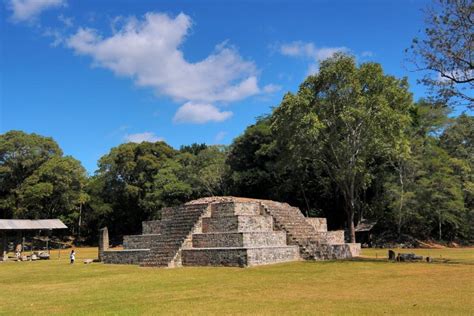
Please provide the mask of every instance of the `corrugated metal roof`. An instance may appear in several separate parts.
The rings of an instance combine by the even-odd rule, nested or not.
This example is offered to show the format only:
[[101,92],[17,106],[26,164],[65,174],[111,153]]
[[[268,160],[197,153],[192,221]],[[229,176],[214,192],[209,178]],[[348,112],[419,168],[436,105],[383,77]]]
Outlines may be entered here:
[[355,228],[355,231],[358,232],[366,232],[372,230],[372,228],[378,223],[375,221],[362,220]]
[[66,229],[67,227],[61,220],[57,219],[34,220],[20,219],[0,219],[0,230],[32,230],[55,229]]

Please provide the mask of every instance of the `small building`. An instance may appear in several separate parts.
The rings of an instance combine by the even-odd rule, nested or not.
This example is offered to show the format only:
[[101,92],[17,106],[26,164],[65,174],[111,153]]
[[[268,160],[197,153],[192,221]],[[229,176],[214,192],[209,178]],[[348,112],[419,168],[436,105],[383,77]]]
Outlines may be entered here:
[[4,261],[7,260],[8,244],[8,237],[14,235],[17,240],[21,240],[25,232],[40,231],[50,231],[60,229],[67,229],[67,227],[61,220],[57,219],[43,219],[39,220],[19,219],[0,219],[0,261]]
[[374,226],[376,226],[377,222],[364,219],[359,222],[359,223],[355,228],[356,240],[360,243],[366,247],[371,247],[373,242],[372,229],[373,231]]

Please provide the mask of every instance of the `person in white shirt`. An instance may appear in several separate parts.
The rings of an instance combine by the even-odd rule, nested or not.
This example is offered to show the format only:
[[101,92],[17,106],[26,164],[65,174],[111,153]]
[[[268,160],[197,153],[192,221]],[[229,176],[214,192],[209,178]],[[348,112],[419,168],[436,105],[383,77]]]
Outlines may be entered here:
[[70,256],[70,264],[73,264],[75,261],[75,252],[76,251],[72,250]]

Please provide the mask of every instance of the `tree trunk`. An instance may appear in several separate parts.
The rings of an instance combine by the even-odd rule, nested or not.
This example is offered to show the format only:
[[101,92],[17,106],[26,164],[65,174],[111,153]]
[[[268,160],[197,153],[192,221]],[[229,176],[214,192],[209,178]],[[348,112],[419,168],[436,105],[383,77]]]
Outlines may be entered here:
[[438,217],[439,215],[438,221],[439,237],[439,241],[443,240],[442,239],[442,224],[441,215],[441,211],[438,211]]
[[82,201],[80,204],[79,211],[78,228],[78,237],[80,240],[81,235],[81,231],[82,219]]
[[350,214],[348,214],[348,222],[349,234],[351,244],[356,242],[355,233],[354,218],[354,214],[353,212]]
[[402,239],[401,238],[401,229],[403,218],[403,213],[402,215],[404,203],[404,187],[403,172],[402,167],[400,167],[399,172],[400,192],[400,201],[398,213],[398,217],[397,230],[398,240]]
[[355,243],[356,241],[355,233],[354,218],[354,209],[349,206],[347,206],[346,209],[348,230],[349,232],[350,243]]

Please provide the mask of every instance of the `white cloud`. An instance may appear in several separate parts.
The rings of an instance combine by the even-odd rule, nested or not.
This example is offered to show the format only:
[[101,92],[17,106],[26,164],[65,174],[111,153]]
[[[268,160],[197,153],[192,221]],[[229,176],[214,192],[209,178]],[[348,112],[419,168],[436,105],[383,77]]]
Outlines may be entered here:
[[282,87],[280,85],[272,84],[267,84],[269,85],[264,86],[262,90],[264,92],[270,94],[278,91],[281,90]]
[[125,142],[130,142],[137,143],[146,142],[153,142],[162,141],[165,139],[164,138],[156,136],[153,132],[142,132],[144,133],[128,134],[124,137]]
[[63,23],[65,28],[69,28],[73,27],[74,23],[74,18],[70,17],[67,17],[62,14],[61,13],[58,17],[58,20]]
[[8,6],[12,13],[12,21],[19,22],[30,21],[36,18],[44,11],[51,8],[58,7],[67,5],[65,0],[10,0]]
[[50,44],[51,46],[56,47],[63,43],[65,39],[65,36],[59,29],[46,27],[42,35],[50,38],[53,40]]
[[214,51],[204,59],[196,62],[188,62],[185,58],[181,47],[192,26],[190,17],[182,13],[173,18],[166,14],[156,13],[147,13],[142,20],[130,18],[123,23],[114,24],[116,28],[112,35],[108,37],[102,37],[95,29],[81,28],[68,39],[67,45],[78,54],[91,56],[95,66],[106,68],[118,75],[132,78],[137,85],[153,88],[157,94],[171,97],[174,101],[213,102],[230,102],[239,100],[262,92],[257,83],[257,70],[254,62],[245,60],[239,55],[235,48],[229,46],[224,43],[216,46]]
[[174,117],[173,121],[176,123],[190,123],[201,124],[209,122],[221,122],[231,117],[233,112],[227,111],[221,111],[216,107],[210,104],[197,103],[187,102],[179,108]]
[[347,52],[350,50],[348,48],[343,46],[337,47],[317,47],[314,43],[310,42],[294,41],[296,42],[286,43],[279,46],[279,52],[284,55],[292,57],[300,57],[312,60],[313,62],[309,65],[308,69],[308,73],[311,74],[317,72],[319,67],[319,62],[325,59],[332,57],[335,53],[342,52]]
[[339,47],[324,47],[318,48],[314,43],[310,42],[295,41],[295,42],[283,44],[280,47],[280,53],[284,55],[295,57],[302,57],[311,58],[320,61],[328,58],[332,56],[338,52],[344,52],[349,50],[348,48],[343,46]]

